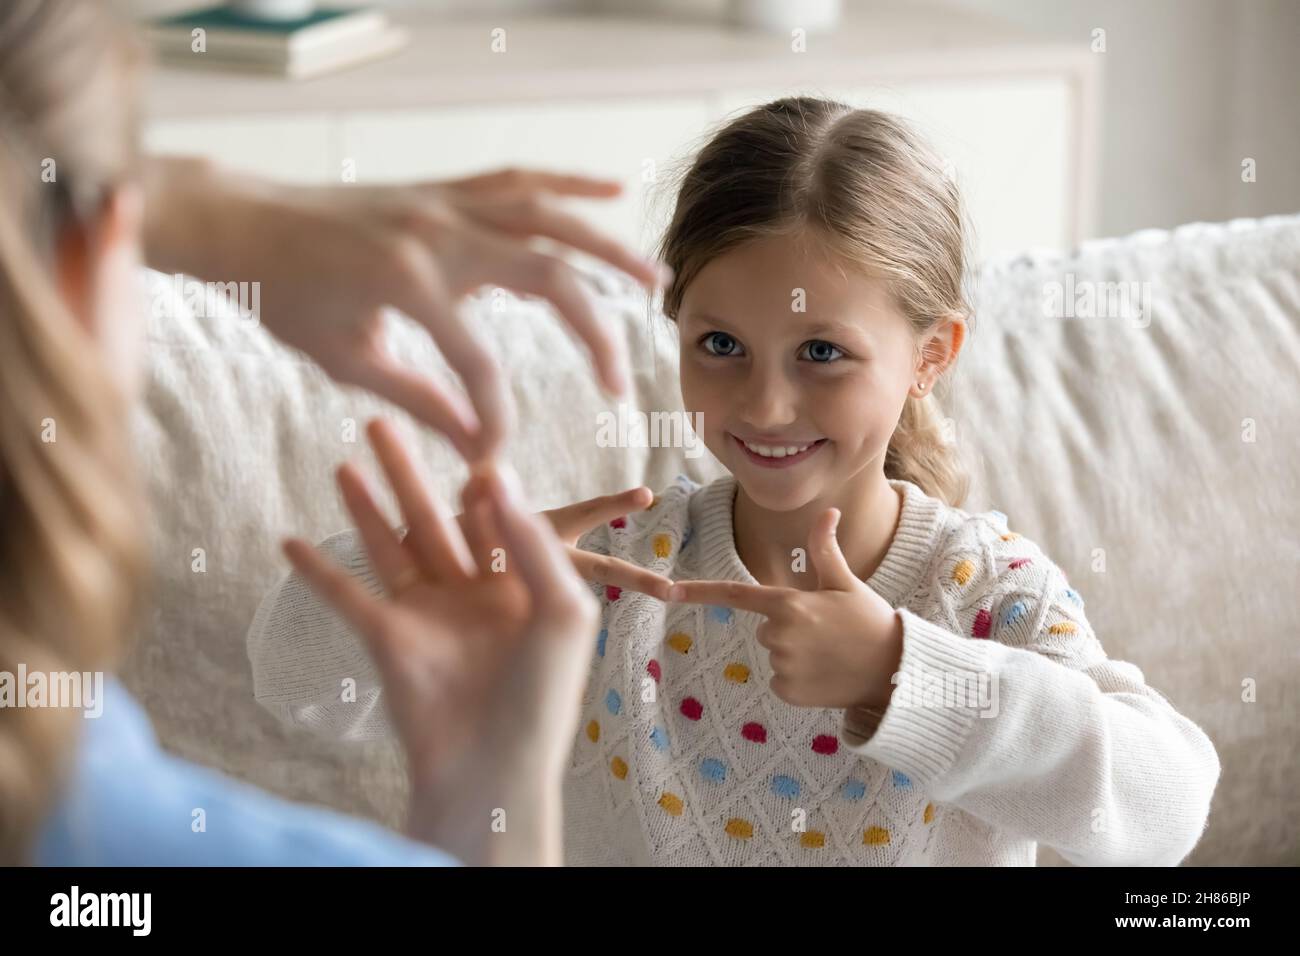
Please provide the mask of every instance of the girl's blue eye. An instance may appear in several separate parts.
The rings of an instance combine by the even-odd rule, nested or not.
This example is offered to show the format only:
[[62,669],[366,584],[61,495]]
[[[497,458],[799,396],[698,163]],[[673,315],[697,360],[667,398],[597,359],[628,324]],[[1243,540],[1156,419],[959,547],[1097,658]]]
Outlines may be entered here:
[[812,361],[817,363],[826,364],[836,360],[844,354],[839,348],[828,342],[820,340],[815,340],[806,344],[805,349]]
[[719,356],[727,356],[736,354],[739,349],[739,343],[727,333],[715,332],[707,335],[703,338],[702,343],[707,351],[711,354]]

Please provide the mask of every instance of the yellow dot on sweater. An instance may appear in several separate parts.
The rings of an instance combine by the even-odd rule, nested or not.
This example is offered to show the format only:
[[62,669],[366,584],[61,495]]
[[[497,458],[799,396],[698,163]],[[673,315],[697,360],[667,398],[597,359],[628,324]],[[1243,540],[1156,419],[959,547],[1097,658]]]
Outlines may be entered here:
[[654,538],[653,547],[656,558],[667,558],[671,552],[671,541],[668,535],[664,534],[660,534]]
[[1051,626],[1048,630],[1050,634],[1068,634],[1077,632],[1077,625],[1072,622],[1060,622]]
[[724,677],[728,680],[737,683],[747,683],[750,673],[749,669],[746,665],[739,663],[731,663],[724,670]]
[[691,648],[693,643],[691,638],[688,635],[678,632],[671,635],[667,640],[668,645],[673,649],[683,654],[688,653]]
[[670,792],[664,792],[659,798],[658,803],[664,811],[673,816],[679,816],[682,814],[684,805],[682,799],[678,796]]
[[588,738],[593,742],[598,741],[600,733],[600,727],[598,722],[592,719],[587,726],[586,731]]
[[963,559],[954,568],[952,575],[953,579],[960,585],[964,585],[969,581],[973,574],[976,566],[969,559]]
[[1008,532],[1008,533],[1001,535],[1001,540],[1008,541],[1012,541],[1017,539],[1022,536],[1018,533],[1012,532]]
[[872,846],[885,845],[890,844],[890,834],[888,830],[880,827],[873,826],[864,831],[863,844]]
[[825,835],[820,831],[809,831],[801,834],[800,841],[801,846],[805,848],[822,848],[825,844]]
[[732,837],[739,839],[750,839],[753,834],[753,826],[749,821],[739,818],[732,818],[725,824],[725,832]]
[[932,803],[928,803],[924,810],[923,819],[924,823],[929,824],[933,822],[934,816],[934,807]]
[[620,780],[625,779],[628,771],[628,767],[625,761],[619,757],[614,757],[610,765],[612,773]]

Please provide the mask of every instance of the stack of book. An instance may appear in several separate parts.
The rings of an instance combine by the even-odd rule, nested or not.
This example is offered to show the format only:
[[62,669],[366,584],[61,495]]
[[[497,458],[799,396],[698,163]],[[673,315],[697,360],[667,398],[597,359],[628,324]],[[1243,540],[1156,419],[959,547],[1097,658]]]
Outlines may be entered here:
[[402,47],[409,38],[406,31],[392,24],[384,12],[375,8],[320,7],[307,16],[293,20],[258,20],[220,5],[148,22],[149,38],[162,64],[272,74],[298,79],[309,78],[389,54]]

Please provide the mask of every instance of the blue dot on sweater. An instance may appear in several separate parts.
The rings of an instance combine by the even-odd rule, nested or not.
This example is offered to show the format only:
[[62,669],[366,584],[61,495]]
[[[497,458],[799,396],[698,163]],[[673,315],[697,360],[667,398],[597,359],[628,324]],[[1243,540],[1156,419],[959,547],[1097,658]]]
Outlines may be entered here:
[[798,796],[800,791],[800,786],[798,781],[786,775],[776,775],[772,781],[772,791],[777,795],[782,797],[793,798]]
[[693,527],[689,527],[685,529],[682,539],[681,548],[684,549],[690,542],[693,536]]
[[715,782],[722,782],[725,778],[726,772],[724,764],[719,760],[712,758],[707,758],[701,761],[700,768],[701,775],[708,780]]
[[665,729],[657,725],[650,734],[650,740],[655,747],[661,751],[667,751],[669,747],[669,740]]
[[714,605],[711,609],[712,616],[721,623],[728,624],[732,623],[734,616],[733,609]]
[[863,799],[866,793],[866,786],[862,781],[855,779],[851,779],[842,784],[842,794],[846,800],[858,800]]
[[908,776],[898,771],[892,771],[892,781],[895,786],[901,788],[910,788],[912,784]]
[[1067,588],[1065,593],[1068,598],[1080,607],[1084,607],[1084,601],[1081,595],[1076,590],[1072,588]]
[[610,713],[616,715],[621,711],[621,697],[615,689],[610,689],[607,694],[605,700],[606,706]]
[[598,634],[597,649],[598,654],[601,658],[605,656],[606,644],[608,633],[607,629],[602,628]]
[[1013,623],[1024,615],[1026,611],[1026,607],[1023,601],[1018,601],[1003,613],[1001,623],[1004,627]]

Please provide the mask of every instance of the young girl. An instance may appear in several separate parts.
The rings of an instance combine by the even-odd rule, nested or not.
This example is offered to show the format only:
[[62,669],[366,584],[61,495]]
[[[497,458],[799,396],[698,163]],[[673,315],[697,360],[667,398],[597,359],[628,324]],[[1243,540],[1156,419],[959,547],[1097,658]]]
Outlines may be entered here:
[[[580,864],[759,865],[1033,864],[1039,841],[1078,864],[1177,864],[1199,840],[1219,773],[1217,754],[1203,732],[1148,686],[1136,666],[1109,660],[1084,614],[1084,600],[1040,548],[1008,527],[1004,514],[961,511],[965,481],[942,439],[933,391],[959,355],[967,331],[962,222],[956,188],[924,144],[897,118],[818,99],[792,97],[756,109],[728,124],[705,146],[685,176],[660,255],[675,272],[663,310],[678,325],[683,406],[702,415],[703,440],[730,473],[703,488],[682,477],[648,506],[584,535],[578,548],[641,566],[675,582],[667,600],[608,585],[583,720],[565,787],[566,860]],[[292,579],[263,609],[249,641],[256,670],[316,672],[348,641],[325,616],[308,614]],[[382,731],[382,719],[282,695],[272,702],[293,719]]]

